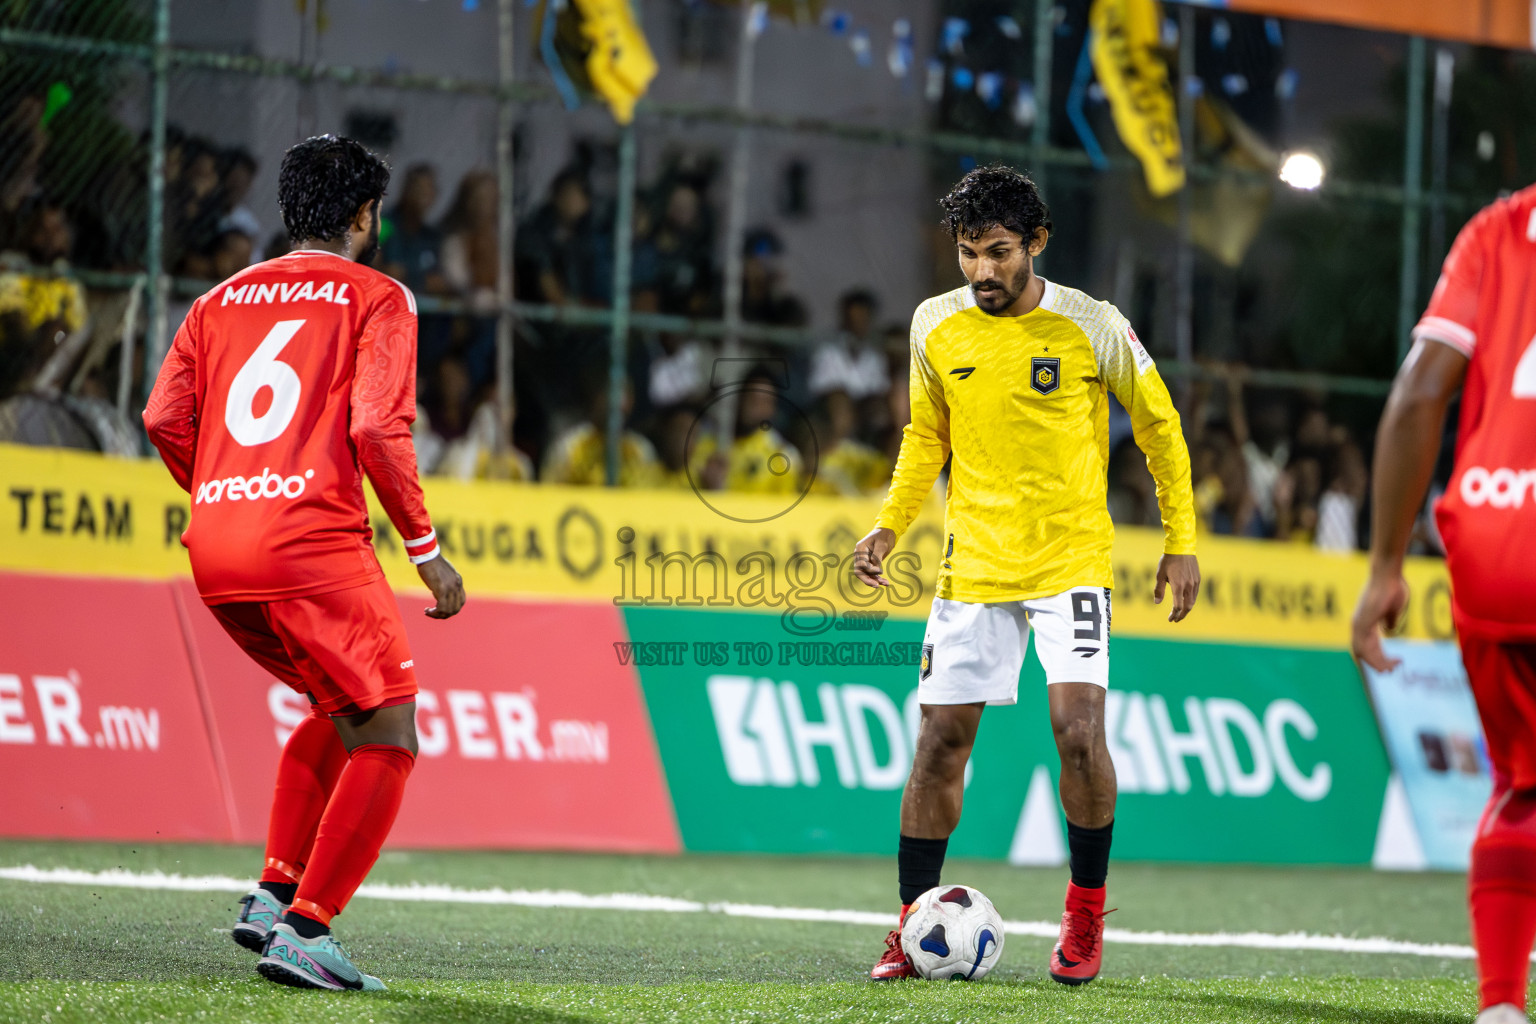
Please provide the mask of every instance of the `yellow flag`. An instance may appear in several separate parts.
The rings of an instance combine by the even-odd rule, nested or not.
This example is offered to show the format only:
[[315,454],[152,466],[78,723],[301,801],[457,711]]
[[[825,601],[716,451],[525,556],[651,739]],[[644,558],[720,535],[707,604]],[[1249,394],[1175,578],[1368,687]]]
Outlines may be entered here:
[[1175,96],[1166,64],[1159,52],[1162,14],[1157,0],[1094,0],[1089,19],[1093,37],[1091,58],[1099,80],[1107,95],[1116,127],[1124,143],[1141,161],[1148,190],[1157,198],[1176,192],[1185,184]]
[[586,57],[586,69],[592,85],[608,104],[616,121],[625,125],[632,120],[635,105],[657,73],[658,67],[644,34],[635,21],[628,0],[574,0],[581,17],[581,30],[589,45]]

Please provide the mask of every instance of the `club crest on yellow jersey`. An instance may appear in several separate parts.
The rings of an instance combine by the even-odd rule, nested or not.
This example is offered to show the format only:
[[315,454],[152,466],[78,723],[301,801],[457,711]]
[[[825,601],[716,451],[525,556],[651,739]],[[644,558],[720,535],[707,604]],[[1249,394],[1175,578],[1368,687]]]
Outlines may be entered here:
[[1060,359],[1056,357],[1043,357],[1038,356],[1032,358],[1031,375],[1031,387],[1042,395],[1047,395],[1057,390],[1059,386],[1060,374]]

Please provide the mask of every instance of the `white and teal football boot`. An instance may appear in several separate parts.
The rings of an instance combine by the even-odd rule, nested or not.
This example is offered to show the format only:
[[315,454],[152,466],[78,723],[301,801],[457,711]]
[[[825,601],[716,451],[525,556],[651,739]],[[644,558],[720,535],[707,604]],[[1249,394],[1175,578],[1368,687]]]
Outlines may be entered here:
[[231,930],[232,938],[241,946],[253,952],[262,953],[270,930],[281,918],[288,908],[271,893],[259,887],[246,894],[241,901],[242,909],[236,923]]
[[301,938],[289,924],[279,922],[271,928],[263,956],[257,967],[260,974],[269,980],[290,986],[335,991],[382,991],[386,987],[380,979],[360,972],[338,941],[329,933],[312,940]]

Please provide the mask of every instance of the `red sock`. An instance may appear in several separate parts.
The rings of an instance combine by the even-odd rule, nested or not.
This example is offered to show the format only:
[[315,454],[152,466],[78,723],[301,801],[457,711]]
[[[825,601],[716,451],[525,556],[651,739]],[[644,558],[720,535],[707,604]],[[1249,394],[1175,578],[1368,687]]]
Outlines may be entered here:
[[1536,934],[1536,793],[1497,788],[1485,812],[1472,848],[1469,895],[1474,942],[1477,949],[1482,1009],[1505,1002],[1525,1009],[1529,960]]
[[1066,896],[1066,903],[1069,908],[1075,905],[1086,905],[1092,909],[1102,912],[1106,898],[1106,889],[1102,887],[1098,888],[1089,888],[1081,887],[1069,881]]
[[265,867],[260,876],[260,882],[297,883],[303,875],[320,821],[338,779],[347,762],[347,751],[328,716],[312,708],[309,716],[299,723],[284,747],[279,764],[267,838]]
[[414,756],[403,748],[390,745],[368,744],[355,747],[321,819],[310,860],[291,909],[328,926],[332,917],[341,912],[372,867],[398,813],[406,782],[414,764]]

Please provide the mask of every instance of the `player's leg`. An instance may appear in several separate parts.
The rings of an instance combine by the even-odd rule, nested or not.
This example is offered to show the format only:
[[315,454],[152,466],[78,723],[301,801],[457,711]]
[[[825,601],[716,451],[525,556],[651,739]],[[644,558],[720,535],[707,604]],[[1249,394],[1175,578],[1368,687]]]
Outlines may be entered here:
[[307,865],[321,818],[348,759],[348,753],[330,718],[311,702],[310,712],[296,727],[286,743],[280,760],[268,833],[265,867],[260,882],[289,905]]
[[1529,957],[1536,934],[1536,790],[1514,791],[1508,778],[1496,775],[1494,792],[1481,821],[1473,843],[1469,876],[1469,900],[1473,937],[1478,956],[1480,1022],[1523,1019],[1509,1015],[1516,1010],[1523,1013],[1526,1003]]
[[[299,723],[285,744],[280,757],[270,814],[264,865],[256,888],[241,899],[241,911],[231,933],[236,942],[254,952],[262,952],[271,928],[291,904],[328,799],[347,760],[347,752],[329,719],[311,704],[311,714]],[[210,609],[219,623],[250,657],[272,674],[303,694],[309,691],[280,638],[272,630],[259,603],[212,605]]]
[[1060,760],[1060,796],[1066,820],[1071,878],[1068,884],[1060,938],[1052,953],[1050,974],[1063,984],[1080,984],[1093,980],[1100,971],[1105,896],[1117,787],[1105,731],[1105,696],[1108,682],[1109,590],[1084,586],[1052,598],[1028,603],[1038,656],[1045,670],[1052,725]]
[[1511,1014],[1525,1009],[1529,959],[1536,936],[1536,646],[1494,644],[1463,635],[1461,642],[1463,657],[1482,720],[1495,780],[1494,790],[1474,838],[1469,875],[1469,899],[1474,943],[1478,951],[1481,1021],[1524,1020]]
[[1095,979],[1102,962],[1102,932],[1117,783],[1104,732],[1105,688],[1092,683],[1068,682],[1048,685],[1052,723],[1061,763],[1060,794],[1066,820],[1070,873],[1060,938],[1051,956],[1051,976],[1060,983],[1079,984]]
[[378,988],[381,982],[359,971],[330,934],[331,919],[342,911],[375,862],[396,817],[417,750],[415,723],[416,681],[398,610],[386,584],[372,585],[269,605],[275,627],[295,654],[295,660],[346,752],[346,761],[322,815],[291,907],[274,927],[259,971],[269,979],[287,984],[332,989]]
[[881,981],[912,977],[915,973],[900,943],[900,930],[910,908],[920,895],[939,885],[949,837],[959,823],[963,798],[965,771],[985,703],[949,705],[920,704],[921,716],[912,767],[902,797],[898,850],[898,882],[901,907],[896,927],[887,935],[884,952],[871,970],[871,979]]
[[306,937],[315,937],[327,930],[333,917],[341,912],[371,869],[394,822],[416,756],[415,701],[332,718],[334,726],[350,756],[321,819],[308,866],[285,920]]
[[913,976],[912,968],[900,946],[900,926],[911,904],[923,893],[939,885],[949,838],[960,821],[966,769],[986,703],[1015,703],[1017,682],[1029,629],[1019,604],[982,605],[936,599],[928,624],[919,674],[920,721],[912,768],[903,794],[898,845],[898,879],[901,910],[897,928],[887,937],[885,950],[870,976],[879,981]]
[[293,729],[280,758],[269,821],[265,860],[257,890],[245,898],[241,921],[234,931],[236,941],[255,952],[263,952],[269,930],[293,903],[299,882],[304,876],[320,821],[348,758],[347,752],[329,718],[311,704],[311,712]]
[[361,972],[331,934],[330,922],[344,909],[373,866],[395,820],[416,755],[415,700],[332,719],[350,755],[319,826],[309,864],[290,908],[273,928],[259,970],[266,978],[284,984],[309,988],[375,990],[385,987],[378,978]]
[[1068,825],[1069,855],[1074,884],[1087,888],[1102,889],[1106,879],[1117,789],[1115,771],[1108,749],[1104,723],[1106,688],[1095,683],[1060,682],[1047,685],[1052,727],[1060,761],[1059,795]]
[[956,705],[921,705],[921,716],[912,769],[903,792],[898,853],[898,874],[901,904],[906,908],[921,894],[939,885],[948,839],[958,825],[962,809],[965,771],[976,737],[985,704],[981,702]]

